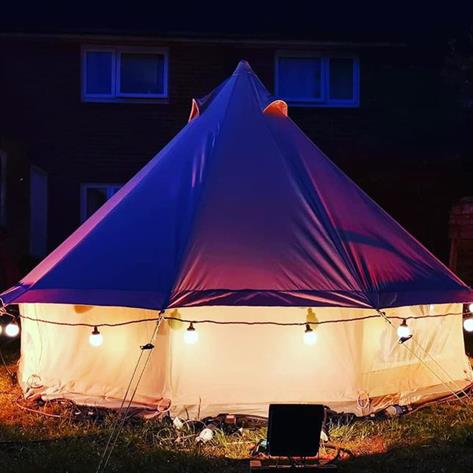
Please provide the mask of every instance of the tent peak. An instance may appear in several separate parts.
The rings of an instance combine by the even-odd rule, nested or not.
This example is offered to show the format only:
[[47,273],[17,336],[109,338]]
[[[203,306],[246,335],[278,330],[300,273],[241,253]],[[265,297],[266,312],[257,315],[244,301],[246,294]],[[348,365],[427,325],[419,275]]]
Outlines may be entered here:
[[[255,98],[262,113],[275,99],[266,88],[246,60],[240,60],[232,75],[206,96],[201,98],[196,98],[192,100],[192,106],[188,121],[189,122],[198,117],[209,107],[222,92],[226,98],[224,100],[228,103],[232,94],[228,94],[228,91],[232,89],[236,83],[245,83],[250,85],[246,93],[247,97],[253,97]],[[281,109],[279,113],[287,116],[287,103],[284,110],[283,101],[279,101],[267,112],[279,112],[275,109],[278,107]]]
[[244,60],[240,60],[233,74],[234,75],[245,74],[250,73],[254,74],[254,72],[251,67],[248,61]]

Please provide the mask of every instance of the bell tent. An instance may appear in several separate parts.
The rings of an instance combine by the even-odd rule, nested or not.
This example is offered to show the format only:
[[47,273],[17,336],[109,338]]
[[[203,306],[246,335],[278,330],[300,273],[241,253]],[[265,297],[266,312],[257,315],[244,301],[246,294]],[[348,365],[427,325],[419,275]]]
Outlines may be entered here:
[[287,104],[273,99],[246,62],[241,61],[233,75],[205,98],[193,101],[189,122],[175,138],[114,196],[18,284],[1,295],[3,305],[19,304],[22,320],[20,382],[26,396],[63,397],[80,403],[114,407],[121,403],[143,345],[151,341],[154,346],[133,399],[134,405],[156,408],[170,403],[173,414],[188,412],[192,417],[230,413],[266,414],[268,403],[319,403],[363,416],[392,404],[406,404],[434,399],[469,386],[473,374],[465,353],[462,332],[462,304],[473,301],[473,292],[353,183],[302,132],[287,115]]

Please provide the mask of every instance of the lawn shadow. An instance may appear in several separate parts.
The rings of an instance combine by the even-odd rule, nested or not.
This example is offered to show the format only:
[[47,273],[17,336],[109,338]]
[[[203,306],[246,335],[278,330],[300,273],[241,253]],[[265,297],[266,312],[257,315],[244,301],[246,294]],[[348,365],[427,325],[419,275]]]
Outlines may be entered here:
[[425,473],[471,473],[473,462],[473,445],[449,442],[444,443],[424,445],[414,444],[407,446],[395,447],[386,452],[356,456],[338,463],[340,472],[355,473],[402,473],[406,472]]
[[[1,473],[94,473],[103,453],[106,438],[102,435],[88,435],[75,437],[65,437],[47,441],[19,441],[0,442],[0,452],[2,459]],[[209,456],[197,451],[183,451],[175,449],[145,448],[137,445],[135,439],[127,438],[125,434],[120,440],[112,454],[106,471],[111,472],[170,473],[199,473],[216,472],[243,473],[249,470],[249,461],[242,459],[232,459]]]

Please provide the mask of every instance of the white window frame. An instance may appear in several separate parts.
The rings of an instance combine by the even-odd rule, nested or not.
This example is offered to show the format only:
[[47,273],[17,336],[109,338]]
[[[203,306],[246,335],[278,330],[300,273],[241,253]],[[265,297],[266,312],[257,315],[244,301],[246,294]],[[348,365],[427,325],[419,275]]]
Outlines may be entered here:
[[88,219],[91,215],[87,215],[87,192],[89,189],[100,188],[106,188],[106,193],[107,201],[121,188],[125,185],[121,183],[83,183],[80,187],[80,213],[81,223]]
[[[168,93],[167,86],[168,63],[167,58],[167,54],[164,50],[148,49],[124,48],[117,50],[115,57],[116,71],[116,96],[119,97],[144,98],[166,98]],[[164,58],[163,71],[163,94],[153,94],[127,93],[121,92],[121,76],[120,72],[121,66],[121,60],[122,54],[162,54]]]
[[[82,101],[97,102],[116,102],[151,101],[153,102],[168,98],[169,61],[167,48],[132,47],[116,46],[118,47],[87,46],[83,46],[81,52],[81,93]],[[163,94],[122,93],[120,90],[120,74],[121,56],[123,53],[127,54],[158,54],[163,55],[164,59],[163,72]],[[87,83],[87,52],[105,52],[112,53],[111,76],[111,94],[94,94],[88,93],[86,89]]]
[[[116,87],[115,84],[116,73],[115,56],[115,51],[113,48],[101,47],[87,47],[82,49],[81,60],[81,65],[82,69],[81,80],[82,96],[83,100],[94,101],[112,100],[116,98],[114,92]],[[101,52],[112,53],[111,76],[111,94],[96,94],[87,92],[87,52]]]
[[[289,105],[304,107],[325,107],[356,108],[360,106],[359,81],[359,60],[358,56],[350,54],[330,53],[323,54],[318,52],[300,51],[278,51],[275,56],[274,78],[275,90],[275,95],[288,102]],[[284,98],[279,91],[279,62],[280,58],[312,58],[321,59],[321,98],[299,97]],[[330,98],[330,60],[333,58],[341,58],[353,60],[353,99],[336,99]]]

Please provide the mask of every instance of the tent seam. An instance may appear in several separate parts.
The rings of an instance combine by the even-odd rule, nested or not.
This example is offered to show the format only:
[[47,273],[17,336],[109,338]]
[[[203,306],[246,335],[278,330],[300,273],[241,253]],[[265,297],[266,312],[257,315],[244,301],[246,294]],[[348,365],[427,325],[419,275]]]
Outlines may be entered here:
[[[187,258],[191,239],[188,237],[180,259],[176,266],[176,270],[170,286],[170,288],[163,305],[162,309],[166,309],[168,306],[173,296],[177,281],[181,279],[180,277],[182,270],[183,262],[185,262]],[[217,144],[221,139],[221,130],[223,130],[225,121],[227,120],[229,104],[230,103],[234,93],[236,84],[236,78],[233,82],[231,91],[227,100],[227,105],[222,119],[219,126],[220,132],[216,136],[209,159],[209,165],[212,164]],[[200,212],[200,205],[196,205],[195,208],[196,209],[192,217],[192,221],[189,227],[188,235],[191,235],[197,220],[197,216]],[[201,192],[197,202],[200,203],[208,181],[208,177],[203,183]],[[205,113],[208,109],[207,107],[201,114]]]
[[[343,244],[341,237],[333,224],[333,219],[325,204],[319,191],[316,183],[311,179],[314,185],[314,190],[324,212],[329,217],[331,225],[339,243],[343,249],[342,257],[349,268],[350,273],[359,286],[364,288],[365,284],[360,284],[360,276],[356,270],[353,260],[346,250],[345,246]],[[289,162],[284,151],[282,149],[271,128],[265,120],[263,120],[264,124],[281,155],[286,163]],[[310,177],[305,165],[304,166],[304,173]],[[281,119],[289,119],[293,124],[294,122],[288,117],[277,117]],[[365,289],[357,291],[364,294],[368,291]]]

